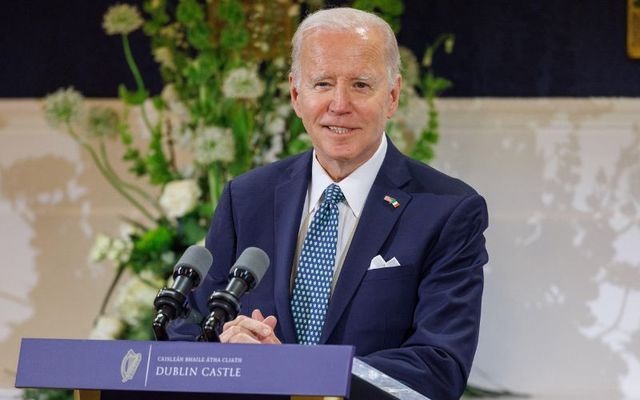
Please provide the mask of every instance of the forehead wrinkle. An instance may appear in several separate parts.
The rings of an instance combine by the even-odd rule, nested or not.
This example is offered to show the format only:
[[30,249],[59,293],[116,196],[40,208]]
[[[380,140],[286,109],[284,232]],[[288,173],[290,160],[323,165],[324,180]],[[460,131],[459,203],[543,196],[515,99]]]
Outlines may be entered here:
[[[379,58],[384,60],[383,38],[374,31],[369,30],[362,27],[359,27],[354,30],[339,30],[315,29],[308,32],[303,37],[301,49],[301,60],[305,55],[311,59],[315,59],[329,56],[333,58],[334,54],[325,54],[327,50],[331,53],[334,49],[325,49],[319,46],[315,46],[308,41],[313,40],[308,36],[321,35],[326,35],[343,34],[347,36],[356,36],[361,43],[348,47],[349,53],[344,55],[350,58],[361,58],[366,57],[372,60]],[[370,33],[374,33],[372,36]]]
[[[376,81],[382,78],[381,73],[386,77],[386,65],[384,59],[384,52],[380,45],[378,36],[375,31],[369,32],[365,38],[353,30],[344,32],[321,30],[314,30],[306,34],[302,42],[300,57],[300,75],[308,82],[316,82],[323,79],[333,79],[344,76],[348,79],[356,79],[361,76]],[[346,35],[343,42],[350,36],[356,41],[356,45],[345,47],[334,47],[323,45],[316,45],[314,35],[329,35],[342,34]],[[358,70],[354,70],[353,66],[358,66]]]

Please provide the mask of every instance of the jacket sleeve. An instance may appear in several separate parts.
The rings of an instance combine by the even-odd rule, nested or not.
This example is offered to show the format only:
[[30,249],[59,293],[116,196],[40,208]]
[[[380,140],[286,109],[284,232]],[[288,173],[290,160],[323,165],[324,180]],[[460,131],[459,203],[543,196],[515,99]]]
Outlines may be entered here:
[[414,314],[411,332],[400,348],[380,350],[362,357],[363,361],[431,398],[440,400],[459,399],[465,388],[477,345],[480,319],[483,278],[482,267],[488,260],[483,233],[489,223],[485,201],[481,196],[475,194],[464,198],[453,210],[447,219],[435,244],[426,256],[418,291],[418,301]]
[[205,242],[205,246],[211,253],[213,257],[212,265],[207,275],[196,290],[189,296],[188,305],[191,310],[189,318],[176,320],[171,323],[168,330],[170,340],[194,341],[201,333],[200,321],[209,314],[207,303],[209,297],[213,291],[224,288],[228,281],[229,271],[235,259],[236,251],[236,238],[231,193],[231,181],[225,187],[217,205]]

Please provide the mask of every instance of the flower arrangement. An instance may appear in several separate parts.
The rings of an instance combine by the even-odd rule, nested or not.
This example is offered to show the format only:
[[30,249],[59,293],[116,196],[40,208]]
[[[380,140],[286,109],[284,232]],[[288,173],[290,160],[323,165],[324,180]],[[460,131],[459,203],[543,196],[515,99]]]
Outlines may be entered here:
[[[215,0],[204,2],[196,0],[146,0],[143,5],[144,17],[136,7],[119,3],[107,9],[102,25],[106,34],[120,37],[125,59],[135,80],[135,89],[119,86],[120,107],[87,106],[82,95],[72,88],[61,89],[45,98],[44,113],[51,126],[63,129],[88,153],[104,178],[140,214],[140,220],[125,220],[119,237],[97,236],[89,258],[95,262],[108,261],[116,267],[116,273],[96,319],[91,339],[151,339],[152,304],[158,289],[166,285],[177,259],[189,245],[202,241],[224,184],[232,178],[250,169],[305,150],[312,144],[290,105],[288,82],[290,41],[303,12],[323,7],[323,1],[278,0],[278,8],[266,0]],[[422,63],[406,48],[401,48],[405,81],[398,113],[386,130],[400,150],[422,161],[430,161],[438,136],[437,113],[434,100],[451,83],[434,75],[430,64],[434,53],[442,44],[446,52],[452,52],[453,36],[444,34],[428,47]],[[161,93],[153,95],[148,91],[131,51],[128,36],[140,29],[149,37],[154,58],[158,65],[165,86]],[[351,6],[378,13],[398,31],[403,2],[395,0],[356,0]],[[122,177],[113,167],[106,149],[106,141],[118,141],[123,147],[122,158],[131,176]],[[126,270],[132,277],[124,284],[119,283]],[[134,110],[142,121],[131,122]]]

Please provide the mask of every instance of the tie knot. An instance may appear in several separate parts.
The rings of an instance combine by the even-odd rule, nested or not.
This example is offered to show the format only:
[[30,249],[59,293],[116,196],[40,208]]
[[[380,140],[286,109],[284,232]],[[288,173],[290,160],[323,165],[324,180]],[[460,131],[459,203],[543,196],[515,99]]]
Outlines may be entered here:
[[324,191],[324,202],[329,204],[336,205],[344,200],[345,198],[339,186],[335,184],[330,184]]

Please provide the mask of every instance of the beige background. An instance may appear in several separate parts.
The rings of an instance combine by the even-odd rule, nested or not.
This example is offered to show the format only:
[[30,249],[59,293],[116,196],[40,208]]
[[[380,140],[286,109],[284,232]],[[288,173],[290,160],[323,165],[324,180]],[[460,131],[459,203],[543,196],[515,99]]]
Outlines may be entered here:
[[[448,99],[440,101],[442,137],[435,166],[474,185],[487,199],[492,223],[487,233],[491,261],[487,267],[481,339],[471,381],[544,396],[640,399],[640,99]],[[96,232],[118,233],[119,215],[136,216],[98,174],[87,155],[66,135],[45,125],[38,100],[0,100],[0,253],[2,257],[0,287],[0,350],[1,356],[0,397],[11,395],[20,337],[85,338],[90,331],[93,319],[113,273],[111,266],[90,264],[86,258]],[[110,151],[121,154],[115,145]]]

